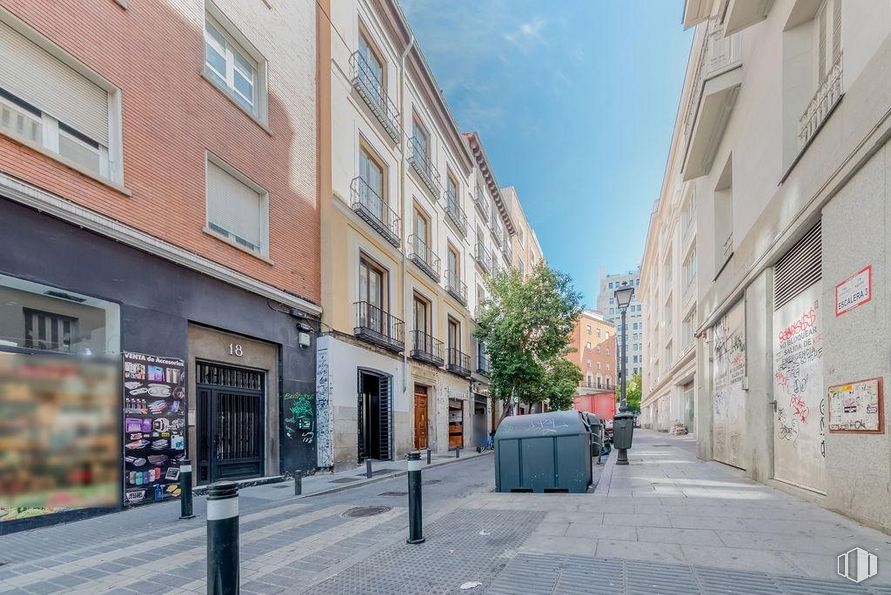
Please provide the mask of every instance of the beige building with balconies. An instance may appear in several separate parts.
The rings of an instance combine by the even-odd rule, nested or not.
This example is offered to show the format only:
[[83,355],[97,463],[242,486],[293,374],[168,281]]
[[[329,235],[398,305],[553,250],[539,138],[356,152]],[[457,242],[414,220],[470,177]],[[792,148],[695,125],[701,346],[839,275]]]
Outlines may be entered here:
[[484,276],[511,263],[502,247],[510,243],[515,227],[476,134],[461,134],[397,3],[354,0],[330,3],[330,24],[320,23],[331,54],[320,53],[321,70],[330,76],[330,111],[321,110],[322,128],[331,134],[320,142],[322,154],[330,155],[330,190],[322,190],[322,335],[318,342],[317,397],[319,467],[342,467],[367,459],[391,460],[411,450],[469,448],[484,444],[492,418],[487,396],[488,361],[472,335],[477,304],[485,298]]
[[544,262],[543,253],[535,231],[529,223],[515,187],[509,186],[500,190],[510,208],[516,231],[512,236],[510,248],[507,255],[513,266],[520,271],[524,278],[528,278],[537,264]]
[[891,9],[887,0],[777,0],[770,2],[687,0],[683,22],[696,30],[661,194],[650,221],[641,286],[645,317],[646,352],[644,409],[654,407],[650,419],[662,420],[662,401],[684,395],[692,372],[698,454],[743,469],[749,477],[804,495],[853,518],[886,531],[891,530],[891,434],[885,427],[891,408],[881,392],[891,367],[886,338],[891,331],[886,262],[891,254],[888,208],[891,198]]

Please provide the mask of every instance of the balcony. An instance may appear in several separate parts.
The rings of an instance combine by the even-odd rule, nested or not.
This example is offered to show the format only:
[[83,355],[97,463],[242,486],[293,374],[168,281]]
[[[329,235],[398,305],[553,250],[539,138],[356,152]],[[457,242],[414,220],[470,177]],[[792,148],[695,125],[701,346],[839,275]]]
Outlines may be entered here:
[[350,56],[350,63],[352,74],[352,85],[368,106],[394,143],[399,141],[401,135],[400,114],[392,100],[388,97],[385,89],[375,75],[371,66],[363,56],[357,51]]
[[725,38],[721,24],[716,18],[709,25],[696,67],[693,95],[687,109],[685,120],[686,153],[683,168],[683,180],[687,181],[706,174],[710,171],[714,157],[738,95],[742,80],[740,38],[738,34]]
[[470,361],[470,356],[454,348],[448,348],[448,358],[446,368],[449,371],[466,378],[471,378]]
[[467,219],[466,214],[460,205],[458,199],[453,192],[447,190],[445,194],[446,200],[446,212],[447,216],[452,222],[463,237],[466,237],[467,233]]
[[811,140],[829,116],[841,98],[842,94],[842,71],[841,52],[831,69],[817,90],[799,121],[799,130],[798,137],[800,150],[804,148]]
[[441,194],[440,175],[429,159],[425,146],[416,138],[413,137],[409,139],[410,153],[409,160],[412,167],[421,179],[424,184],[438,201]]
[[489,220],[490,216],[489,202],[488,202],[486,194],[478,187],[476,187],[472,197],[474,204],[484,221]]
[[358,176],[351,181],[352,202],[351,206],[354,211],[391,244],[396,248],[400,248],[401,238],[401,219],[395,211],[391,209],[370,185]]
[[486,249],[484,244],[478,241],[476,245],[475,259],[477,263],[484,272],[492,274],[493,270],[493,258],[491,253]]
[[356,321],[354,331],[356,337],[397,353],[404,351],[404,325],[403,321],[383,310],[365,301],[355,302]]
[[413,263],[438,284],[440,280],[440,259],[432,250],[423,239],[413,234],[409,236],[408,242],[409,246],[408,257]]
[[463,305],[466,305],[467,300],[466,289],[466,284],[461,280],[459,275],[455,272],[448,270],[446,272],[446,288],[449,294]]
[[412,348],[410,354],[412,358],[432,364],[439,367],[444,365],[443,348],[443,343],[427,333],[417,330],[412,331]]

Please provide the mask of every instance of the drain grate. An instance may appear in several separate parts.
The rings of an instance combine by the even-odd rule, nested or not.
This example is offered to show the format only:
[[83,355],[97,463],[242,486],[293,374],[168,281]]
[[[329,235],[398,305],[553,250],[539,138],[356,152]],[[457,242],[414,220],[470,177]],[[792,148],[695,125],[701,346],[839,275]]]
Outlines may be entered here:
[[378,496],[385,496],[394,497],[407,496],[408,493],[404,491],[389,491],[378,494]]
[[342,516],[352,518],[363,518],[378,515],[392,510],[392,507],[386,506],[369,506],[367,507],[355,507],[348,510],[343,513]]

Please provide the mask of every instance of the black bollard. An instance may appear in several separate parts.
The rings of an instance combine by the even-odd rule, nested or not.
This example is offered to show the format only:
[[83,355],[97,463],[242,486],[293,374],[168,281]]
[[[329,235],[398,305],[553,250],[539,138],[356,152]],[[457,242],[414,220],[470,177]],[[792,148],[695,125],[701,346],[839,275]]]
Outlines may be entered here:
[[455,453],[455,458],[460,458],[460,447],[456,447]]
[[298,496],[302,494],[302,483],[303,473],[300,469],[294,472],[294,495]]
[[422,523],[422,485],[420,452],[416,451],[408,453],[407,469],[408,485],[409,525],[409,537],[407,540],[407,544],[419,544],[424,542]]
[[232,482],[221,481],[213,484],[208,488],[207,505],[207,591],[209,595],[234,595],[240,592],[239,575],[239,525],[238,486]]
[[190,459],[185,458],[180,461],[180,473],[179,478],[181,493],[181,514],[180,519],[194,519],[192,497],[192,469]]
[[432,461],[432,450],[429,448],[428,448],[426,453],[427,457],[427,465],[430,465]]
[[372,466],[372,461],[370,458],[366,459],[366,478],[370,479],[371,478],[373,477]]

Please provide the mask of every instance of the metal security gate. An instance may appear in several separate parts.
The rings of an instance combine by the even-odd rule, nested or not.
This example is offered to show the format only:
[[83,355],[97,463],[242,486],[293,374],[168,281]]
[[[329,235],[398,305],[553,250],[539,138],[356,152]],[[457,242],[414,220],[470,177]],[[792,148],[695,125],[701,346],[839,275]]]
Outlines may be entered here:
[[265,372],[204,362],[196,362],[196,386],[198,401],[198,479],[200,483],[208,483],[223,479],[239,479],[262,476],[264,472],[265,444]]
[[774,478],[788,483],[825,494],[826,487],[825,454],[826,406],[823,383],[822,358],[824,329],[821,304],[822,278],[821,226],[818,224],[787,252],[775,267],[775,291],[773,327],[774,385]]
[[358,460],[362,461],[367,458],[379,460],[392,460],[392,432],[391,377],[373,372],[360,370],[358,377],[357,426]]

